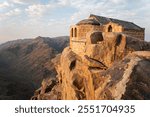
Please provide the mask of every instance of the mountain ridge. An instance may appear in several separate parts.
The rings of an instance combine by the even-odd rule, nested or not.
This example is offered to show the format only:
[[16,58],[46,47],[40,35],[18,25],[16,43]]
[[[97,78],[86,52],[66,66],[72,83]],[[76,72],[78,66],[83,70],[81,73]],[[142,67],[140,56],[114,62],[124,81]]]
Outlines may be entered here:
[[[51,64],[51,59],[55,57],[56,55],[62,51],[64,47],[68,46],[69,37],[68,36],[56,37],[55,38],[43,37],[39,36],[34,39],[24,39],[12,41],[7,42],[0,45],[0,84],[4,84],[0,87],[1,92],[0,95],[0,99],[30,99],[30,98],[33,94],[34,90],[38,88],[40,85],[41,81],[45,78],[49,78],[50,76],[52,77],[56,75],[56,73],[52,63]],[[58,46],[59,44],[59,48],[58,48],[54,46]]]

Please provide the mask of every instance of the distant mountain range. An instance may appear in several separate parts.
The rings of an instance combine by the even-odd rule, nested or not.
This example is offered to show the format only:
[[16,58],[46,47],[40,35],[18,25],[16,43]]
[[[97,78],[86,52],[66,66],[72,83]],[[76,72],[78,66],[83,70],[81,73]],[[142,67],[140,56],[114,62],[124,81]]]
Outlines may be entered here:
[[54,78],[56,74],[56,72],[52,63],[51,60],[53,58],[65,48],[69,43],[69,38],[68,36],[56,37],[57,38],[41,37],[40,36],[34,39],[22,39],[8,42],[0,45],[0,99],[30,99],[35,89],[39,88],[43,79],[50,78]]

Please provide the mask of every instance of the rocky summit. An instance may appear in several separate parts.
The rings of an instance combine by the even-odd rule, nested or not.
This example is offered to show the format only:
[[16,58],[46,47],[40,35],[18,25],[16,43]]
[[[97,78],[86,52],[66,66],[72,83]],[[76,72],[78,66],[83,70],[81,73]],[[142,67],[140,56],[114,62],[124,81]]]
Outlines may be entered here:
[[[96,33],[98,32],[93,32],[89,35],[87,43],[84,48],[84,51],[81,53],[76,50],[74,51],[75,48],[79,48],[74,46],[73,49],[70,47],[66,47],[63,52],[55,57],[52,61],[54,65],[57,72],[56,78],[52,79],[49,78],[42,81],[41,86],[37,91],[36,89],[34,96],[30,99],[37,100],[35,99],[42,100],[40,99],[47,100],[45,99],[52,100],[52,99],[59,100],[118,100],[122,99],[129,100],[150,99],[150,42],[143,41],[127,35],[120,33],[108,32]],[[95,35],[99,35],[98,37]]]

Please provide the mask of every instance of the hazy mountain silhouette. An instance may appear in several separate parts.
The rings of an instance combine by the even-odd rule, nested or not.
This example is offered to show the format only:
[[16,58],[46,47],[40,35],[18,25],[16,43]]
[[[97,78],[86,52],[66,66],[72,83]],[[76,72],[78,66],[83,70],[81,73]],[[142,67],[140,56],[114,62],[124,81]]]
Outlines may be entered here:
[[22,39],[8,42],[0,45],[0,99],[28,99],[32,96],[34,91],[40,86],[41,82],[44,78],[51,78],[55,77],[56,73],[56,72],[52,63],[51,64],[51,59],[53,58],[59,53],[67,46],[69,42],[69,38],[68,36],[56,37],[57,38],[41,37],[40,36],[34,39]]

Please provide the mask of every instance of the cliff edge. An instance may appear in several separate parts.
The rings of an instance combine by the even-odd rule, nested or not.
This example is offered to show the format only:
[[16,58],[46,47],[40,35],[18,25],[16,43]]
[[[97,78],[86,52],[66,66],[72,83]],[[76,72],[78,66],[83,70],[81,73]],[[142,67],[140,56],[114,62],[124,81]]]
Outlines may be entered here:
[[98,100],[117,99],[115,100],[124,99],[150,99],[150,43],[143,41],[137,39],[120,33],[114,33],[110,32],[98,34],[98,38],[96,32],[91,32],[93,36],[89,36],[87,43],[85,46],[85,50],[80,54],[74,51],[69,47],[65,48],[62,54],[57,55],[52,61],[54,63],[57,74],[57,79],[47,79],[43,80],[42,85],[38,90],[36,90],[34,95],[32,99],[48,99],[77,100]]

